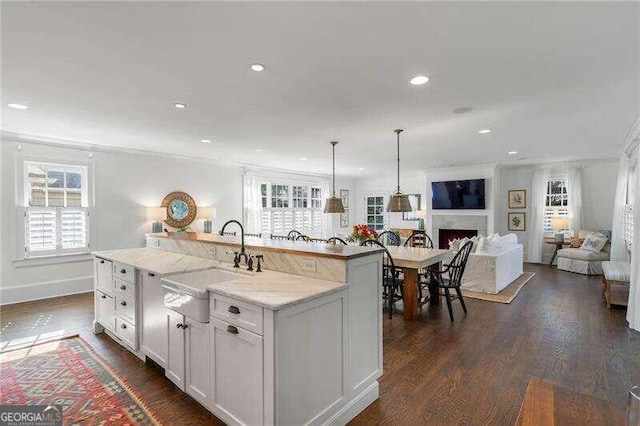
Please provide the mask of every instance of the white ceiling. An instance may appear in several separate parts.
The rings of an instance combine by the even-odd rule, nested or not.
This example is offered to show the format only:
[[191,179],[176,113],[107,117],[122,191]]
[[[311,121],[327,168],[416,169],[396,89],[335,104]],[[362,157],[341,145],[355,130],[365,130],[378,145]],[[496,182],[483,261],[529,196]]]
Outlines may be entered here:
[[[508,2],[400,3],[396,2],[294,3],[134,2],[1,2],[2,131],[7,132],[322,173],[330,172],[330,140],[339,140],[337,174],[353,176],[392,172],[395,165],[395,128],[405,128],[401,144],[403,169],[419,171],[428,167],[512,162],[523,156],[532,161],[615,156],[639,112],[640,40],[640,4],[636,2],[540,3]],[[431,79],[425,86],[412,86],[407,81],[417,74],[427,74]],[[265,63],[266,70],[258,75],[248,67],[255,62]],[[29,104],[26,112],[5,107],[8,102]],[[452,108],[472,106],[470,114],[452,115]],[[188,103],[188,109],[174,109],[173,102]],[[476,133],[485,127],[494,131],[486,136]],[[507,156],[509,150],[518,150],[518,156]],[[214,141],[209,145],[199,142],[204,138]]]

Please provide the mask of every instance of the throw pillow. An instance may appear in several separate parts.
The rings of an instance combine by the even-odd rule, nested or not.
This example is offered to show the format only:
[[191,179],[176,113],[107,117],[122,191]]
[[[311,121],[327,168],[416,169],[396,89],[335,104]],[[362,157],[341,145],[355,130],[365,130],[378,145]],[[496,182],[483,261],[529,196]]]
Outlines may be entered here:
[[449,240],[449,249],[456,252],[459,250],[461,240],[459,239]]
[[606,237],[602,237],[594,234],[589,234],[591,235],[587,235],[580,249],[590,251],[596,253],[600,253],[604,247],[608,242]]

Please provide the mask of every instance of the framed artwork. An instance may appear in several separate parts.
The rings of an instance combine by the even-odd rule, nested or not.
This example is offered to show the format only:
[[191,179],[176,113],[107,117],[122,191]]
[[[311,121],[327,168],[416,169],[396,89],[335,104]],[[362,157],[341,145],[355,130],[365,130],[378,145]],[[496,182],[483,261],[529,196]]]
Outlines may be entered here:
[[525,209],[527,205],[526,204],[526,190],[508,190],[508,209]]
[[522,212],[508,212],[508,231],[526,231],[526,213]]
[[344,213],[340,213],[340,227],[345,228],[349,227],[349,189],[340,189],[340,196],[344,209]]
[[418,220],[417,211],[421,209],[421,194],[407,194],[412,208],[412,212],[403,212],[403,220],[409,221],[413,221]]
[[177,191],[168,194],[163,200],[160,206],[167,209],[167,215],[165,222],[170,226],[176,228],[183,228],[191,224],[196,217],[197,212],[197,208],[193,199],[188,193]]

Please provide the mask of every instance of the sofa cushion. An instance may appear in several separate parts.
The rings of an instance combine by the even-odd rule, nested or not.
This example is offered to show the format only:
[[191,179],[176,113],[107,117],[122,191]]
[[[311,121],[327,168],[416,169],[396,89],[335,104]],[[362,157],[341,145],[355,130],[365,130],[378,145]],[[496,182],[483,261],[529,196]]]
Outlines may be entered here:
[[610,254],[604,251],[597,253],[592,252],[587,250],[583,250],[578,248],[566,248],[564,249],[558,250],[557,256],[563,258],[567,258],[588,261],[608,261],[610,258]]
[[630,263],[624,262],[604,261],[602,265],[603,274],[607,280],[627,282],[630,282],[630,276],[631,272],[630,267]]
[[605,237],[601,237],[591,234],[586,237],[580,249],[585,250],[591,251],[595,253],[600,253],[604,247],[607,243],[607,239]]

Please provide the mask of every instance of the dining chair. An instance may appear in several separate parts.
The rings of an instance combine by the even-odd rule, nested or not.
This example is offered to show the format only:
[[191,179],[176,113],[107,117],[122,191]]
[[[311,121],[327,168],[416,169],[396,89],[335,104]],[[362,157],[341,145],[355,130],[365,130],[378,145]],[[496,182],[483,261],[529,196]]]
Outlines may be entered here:
[[328,239],[327,238],[326,242],[331,244],[335,244],[348,245],[348,243],[342,239],[338,237],[332,237]]
[[427,233],[423,231],[414,231],[412,235],[405,241],[404,246],[407,247],[415,247],[430,248],[430,249],[434,248],[433,241]]
[[393,231],[388,230],[383,232],[378,235],[377,240],[386,246],[401,246],[401,240],[399,234]]
[[251,233],[245,233],[245,237],[258,238],[262,238],[262,233],[255,234]]
[[308,242],[317,243],[325,243],[328,241],[326,240],[321,238],[317,238],[307,237],[308,238]]
[[310,236],[309,238],[308,236],[301,234],[297,235],[293,238],[294,241],[298,241],[311,242]]
[[[460,287],[462,279],[473,244],[470,240],[459,249],[449,264],[444,264],[442,270],[431,269],[430,272],[432,277],[435,281],[439,289],[443,289],[445,294],[438,295],[445,296],[449,312],[451,322],[455,321],[452,308],[452,300],[459,299],[465,314],[467,313],[466,307]],[[457,295],[452,296],[450,290],[454,289]],[[444,277],[443,274],[448,274],[448,277]]]
[[236,236],[236,232],[235,231],[231,232],[228,232],[226,231],[220,234],[223,236]]
[[290,240],[290,238],[289,237],[285,235],[281,235],[271,234],[270,238],[273,240]]
[[392,257],[387,249],[383,244],[376,240],[365,240],[359,245],[361,246],[378,247],[384,249],[385,253],[383,257],[383,295],[382,293],[383,299],[387,301],[388,316],[391,320],[395,302],[403,299],[403,289],[404,283],[393,261]]
[[298,236],[305,235],[300,232],[296,230],[292,230],[287,234],[287,238],[290,240],[294,241],[296,240]]

